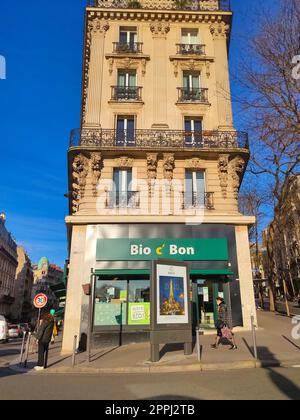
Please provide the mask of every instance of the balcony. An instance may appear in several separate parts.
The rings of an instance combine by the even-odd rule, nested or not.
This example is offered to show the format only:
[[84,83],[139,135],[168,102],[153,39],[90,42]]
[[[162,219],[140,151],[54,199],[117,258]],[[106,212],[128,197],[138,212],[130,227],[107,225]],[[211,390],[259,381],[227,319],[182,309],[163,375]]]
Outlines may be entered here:
[[200,209],[214,210],[214,193],[210,192],[211,193],[185,193],[187,192],[183,193],[183,210]]
[[177,44],[177,54],[180,55],[193,55],[202,56],[206,54],[205,51],[205,47],[207,46],[200,44]]
[[153,10],[194,11],[192,12],[201,11],[231,11],[230,0],[91,0],[90,2],[92,6],[100,8],[119,9],[140,9]]
[[112,101],[121,102],[141,102],[142,100],[142,87],[128,87],[112,86],[112,94],[111,99]]
[[114,42],[113,45],[113,53],[116,54],[125,54],[123,53],[130,54],[142,54],[143,47],[143,43],[140,43],[136,42],[130,43]]
[[181,103],[196,103],[194,102],[208,104],[208,89],[204,88],[178,88],[178,102]]
[[[168,130],[131,130],[123,131],[111,129],[89,129],[76,129],[72,130],[70,140],[70,148],[77,147],[94,147],[108,149],[122,147],[150,150],[149,149],[187,150],[192,149],[245,149],[249,150],[249,145],[248,134],[244,132],[230,131],[203,131],[198,133],[182,131]],[[198,138],[198,141],[190,141],[194,138]]]
[[109,191],[111,192],[107,192],[106,203],[106,208],[109,209],[139,209],[140,207],[140,192],[133,191],[123,192],[115,192]]

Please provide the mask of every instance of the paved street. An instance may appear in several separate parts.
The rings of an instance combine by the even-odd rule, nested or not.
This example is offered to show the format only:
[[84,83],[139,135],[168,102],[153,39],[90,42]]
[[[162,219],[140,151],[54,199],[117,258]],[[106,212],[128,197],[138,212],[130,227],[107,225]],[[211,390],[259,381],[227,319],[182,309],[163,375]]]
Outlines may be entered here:
[[22,340],[20,339],[13,339],[6,343],[0,343],[0,366],[2,366],[16,359],[16,358],[20,353],[21,346]]
[[285,400],[300,400],[300,368],[280,369],[264,369],[224,372],[220,371],[216,372],[177,374],[129,375],[101,376],[67,375],[62,376],[52,375],[15,375],[4,368],[0,368],[0,399],[19,399],[23,400],[38,399],[63,399],[82,400],[86,399],[119,400],[169,399],[173,400],[188,399],[211,400],[219,399],[264,400],[268,399]]

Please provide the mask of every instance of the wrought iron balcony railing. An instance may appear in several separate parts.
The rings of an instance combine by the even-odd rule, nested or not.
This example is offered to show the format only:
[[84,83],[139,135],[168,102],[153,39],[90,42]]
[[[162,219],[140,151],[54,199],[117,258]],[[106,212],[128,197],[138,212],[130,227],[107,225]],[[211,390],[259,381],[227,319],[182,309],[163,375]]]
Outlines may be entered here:
[[177,54],[182,55],[205,55],[205,48],[206,46],[202,44],[177,44]]
[[195,209],[201,209],[201,208],[209,210],[214,210],[214,193],[211,192],[207,193],[192,193],[184,192],[183,195],[183,208],[184,210]]
[[112,95],[111,99],[114,101],[122,102],[137,101],[142,101],[142,87],[128,87],[112,86]]
[[72,130],[70,140],[70,147],[97,147],[101,148],[128,147],[143,149],[188,149],[193,148],[198,149],[202,148],[207,149],[233,149],[231,148],[249,149],[248,134],[244,132],[230,131],[211,131],[193,132],[170,130],[125,130],[103,129],[90,129],[85,128],[81,129],[76,129]]
[[160,10],[171,10],[194,11],[231,11],[230,0],[90,0],[90,5],[101,8],[124,9],[137,9]]
[[121,192],[117,192],[109,191],[111,192],[107,192],[106,204],[106,208],[109,209],[124,208],[136,209],[140,208],[140,192],[133,191]]
[[143,43],[135,42],[126,43],[118,42],[114,42],[113,45],[113,53],[118,54],[126,53],[133,54],[142,54],[143,47]]
[[208,103],[208,89],[204,88],[178,88],[178,92],[179,96],[178,101],[181,102],[195,102]]

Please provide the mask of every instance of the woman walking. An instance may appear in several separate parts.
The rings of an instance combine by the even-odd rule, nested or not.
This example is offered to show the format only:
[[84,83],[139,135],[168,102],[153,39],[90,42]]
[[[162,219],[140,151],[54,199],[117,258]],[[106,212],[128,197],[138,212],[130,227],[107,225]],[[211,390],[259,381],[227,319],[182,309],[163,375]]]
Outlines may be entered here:
[[234,335],[232,331],[232,320],[228,309],[223,298],[219,297],[217,298],[218,312],[218,319],[216,325],[217,331],[217,335],[215,344],[211,346],[214,349],[218,349],[220,342],[222,338],[226,338],[231,344],[230,350],[237,350],[237,347],[235,341]]
[[54,325],[54,317],[50,314],[45,315],[41,324],[37,332],[34,336],[38,341],[38,364],[34,369],[37,371],[43,370],[47,368],[47,364],[48,354],[49,347],[53,333]]

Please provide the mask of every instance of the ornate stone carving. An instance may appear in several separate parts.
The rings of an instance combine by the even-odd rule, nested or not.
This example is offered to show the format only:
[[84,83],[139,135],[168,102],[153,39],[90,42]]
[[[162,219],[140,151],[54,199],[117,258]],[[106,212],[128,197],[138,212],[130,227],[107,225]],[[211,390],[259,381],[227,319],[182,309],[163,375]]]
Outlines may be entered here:
[[116,167],[123,168],[128,168],[133,167],[134,163],[134,159],[127,156],[122,156],[122,157],[115,159],[115,163]]
[[102,164],[102,154],[99,152],[92,152],[91,154],[90,161],[90,165],[92,177],[93,195],[97,197],[97,187],[99,180],[101,176]]
[[73,213],[77,212],[79,208],[80,201],[83,197],[85,193],[86,181],[87,176],[89,168],[88,160],[83,154],[75,155],[72,166],[73,174],[73,200],[72,205]]
[[211,24],[210,26],[210,30],[213,37],[213,39],[223,39],[228,37],[230,29],[230,26],[224,22],[222,21],[220,22],[216,22]]
[[170,153],[167,153],[163,155],[163,159],[164,175],[164,179],[165,179],[171,182],[173,179],[173,174],[175,166],[175,158],[174,154]]
[[151,181],[156,179],[157,177],[158,156],[158,154],[156,153],[150,153],[152,154],[147,154],[147,167],[148,181],[151,182]]
[[193,158],[186,161],[185,166],[188,169],[203,169],[203,161],[201,159],[197,158]]
[[96,18],[89,22],[88,28],[90,33],[96,33],[104,34],[109,30],[110,26],[108,21],[106,21]]
[[170,31],[170,27],[169,23],[165,22],[154,22],[150,24],[150,29],[154,37],[155,36],[161,36],[165,37],[169,32]]
[[232,180],[232,185],[234,193],[234,198],[238,199],[239,190],[241,182],[242,177],[245,169],[246,164],[244,159],[240,156],[236,156],[230,163],[230,172]]
[[223,198],[227,198],[228,178],[229,157],[229,156],[230,155],[220,155],[219,158],[218,168],[219,174],[220,184],[222,192]]

